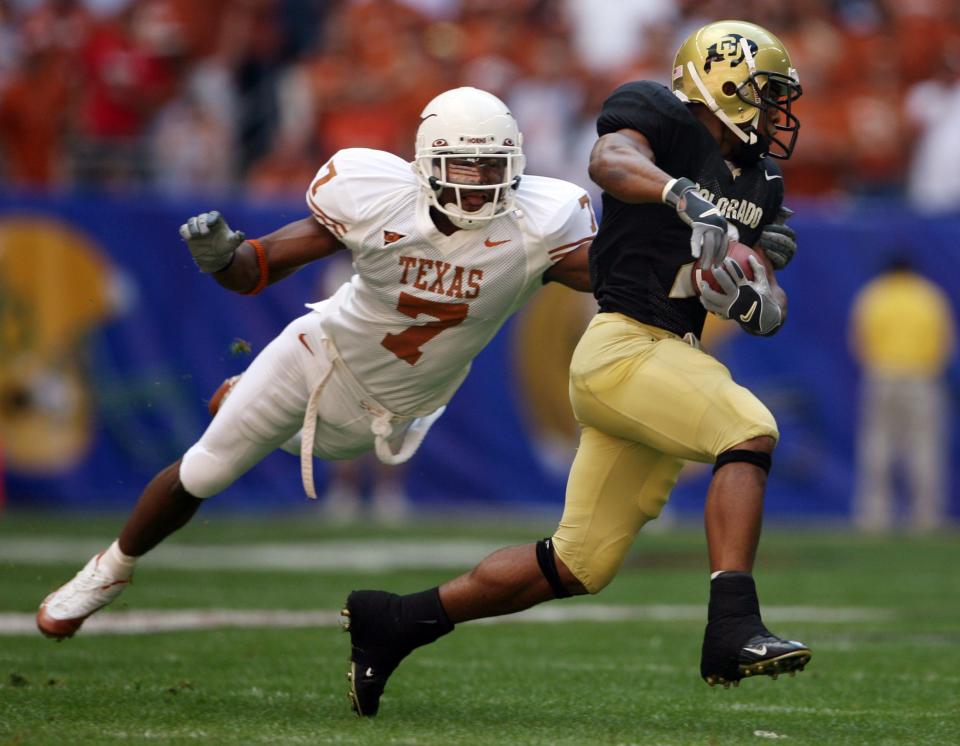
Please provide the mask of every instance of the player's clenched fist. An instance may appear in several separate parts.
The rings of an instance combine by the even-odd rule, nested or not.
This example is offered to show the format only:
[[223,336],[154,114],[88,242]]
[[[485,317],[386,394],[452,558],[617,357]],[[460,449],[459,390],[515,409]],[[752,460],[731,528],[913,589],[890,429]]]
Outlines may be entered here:
[[666,185],[662,196],[663,202],[675,208],[681,220],[691,227],[691,252],[693,257],[699,259],[701,266],[708,267],[717,266],[725,259],[728,239],[727,222],[714,204],[699,194],[693,181],[685,177],[673,180]]
[[186,242],[196,264],[202,272],[213,273],[225,269],[231,262],[236,249],[245,239],[244,232],[232,230],[218,211],[210,211],[188,219],[179,229],[180,235]]

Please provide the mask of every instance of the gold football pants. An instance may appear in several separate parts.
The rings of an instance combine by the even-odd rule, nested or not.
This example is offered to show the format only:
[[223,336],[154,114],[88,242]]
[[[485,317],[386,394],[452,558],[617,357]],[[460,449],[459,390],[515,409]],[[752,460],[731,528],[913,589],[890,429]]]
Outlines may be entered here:
[[779,437],[774,416],[751,392],[733,381],[728,369],[717,360],[673,334],[615,313],[600,313],[593,319],[574,352],[570,370],[570,394],[573,411],[581,427],[580,442],[568,480],[563,517],[553,539],[556,554],[590,593],[597,593],[613,579],[641,526],[659,514],[677,480],[684,459],[712,463],[719,454],[757,436]]

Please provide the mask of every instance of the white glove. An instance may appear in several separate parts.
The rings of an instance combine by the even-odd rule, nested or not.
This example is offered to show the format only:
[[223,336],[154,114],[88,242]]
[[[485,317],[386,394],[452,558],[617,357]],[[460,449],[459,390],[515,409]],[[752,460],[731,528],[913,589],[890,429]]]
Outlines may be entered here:
[[783,312],[778,302],[774,299],[765,268],[759,260],[751,256],[749,260],[754,276],[754,280],[748,280],[740,266],[731,257],[724,260],[721,266],[713,268],[713,275],[722,290],[716,291],[702,279],[702,270],[697,270],[696,279],[701,292],[700,302],[708,311],[737,321],[744,330],[753,335],[770,336],[779,329],[783,321]]
[[719,265],[726,255],[728,239],[728,223],[714,204],[699,194],[693,181],[684,177],[669,182],[665,188],[662,197],[664,203],[674,207],[681,220],[691,228],[691,253],[694,258],[699,259],[701,266],[710,267]]
[[245,239],[244,232],[232,231],[218,211],[211,211],[191,218],[179,228],[179,233],[186,242],[195,262],[203,273],[214,273],[225,269],[231,262],[236,249]]

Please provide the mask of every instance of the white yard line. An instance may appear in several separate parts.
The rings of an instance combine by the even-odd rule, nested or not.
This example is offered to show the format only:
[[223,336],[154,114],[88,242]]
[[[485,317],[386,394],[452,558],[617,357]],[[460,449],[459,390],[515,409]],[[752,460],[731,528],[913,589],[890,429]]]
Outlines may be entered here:
[[[272,570],[314,571],[319,570],[345,570],[377,572],[385,570],[415,568],[435,569],[468,568],[504,545],[499,541],[422,539],[389,539],[325,540],[312,542],[257,543],[237,545],[209,545],[165,544],[158,547],[144,560],[154,567],[185,569],[241,570],[245,571]],[[0,543],[0,562],[31,564],[60,564],[66,562],[76,562],[79,568],[92,556],[106,547],[109,541],[83,540],[67,538],[24,538],[6,537]]]
[[[338,622],[339,612],[328,610],[187,610],[107,611],[86,621],[81,632],[84,636],[102,634],[141,634],[187,630],[234,628],[302,628],[335,626]],[[578,604],[569,606],[545,605],[518,614],[479,620],[478,624],[653,621],[661,622],[702,621],[705,614],[705,607],[692,605],[665,605],[619,606],[600,604]],[[860,608],[810,607],[772,607],[764,608],[764,618],[769,621],[789,621],[796,624],[823,623],[845,623],[855,624],[892,619],[893,615],[885,610]],[[0,613],[0,636],[37,635],[34,613]]]
[[[373,572],[405,568],[448,569],[467,568],[502,545],[500,541],[460,540],[441,541],[430,539],[323,540],[315,542],[269,543],[239,545],[161,545],[143,561],[157,568],[249,571],[350,571]],[[339,613],[329,610],[296,611],[282,610],[183,610],[107,611],[85,622],[82,634],[137,634],[185,630],[227,628],[301,628],[336,625]],[[579,603],[544,605],[519,614],[477,621],[482,624],[642,621],[703,621],[706,609],[701,605],[661,605],[623,606]],[[49,537],[7,538],[0,545],[0,562],[31,564],[76,563],[78,568],[91,556],[105,547],[102,541]],[[880,609],[798,606],[794,607],[764,607],[764,618],[770,622],[813,623],[858,623],[882,621],[895,617],[892,612]],[[33,614],[0,613],[0,635],[36,634]]]

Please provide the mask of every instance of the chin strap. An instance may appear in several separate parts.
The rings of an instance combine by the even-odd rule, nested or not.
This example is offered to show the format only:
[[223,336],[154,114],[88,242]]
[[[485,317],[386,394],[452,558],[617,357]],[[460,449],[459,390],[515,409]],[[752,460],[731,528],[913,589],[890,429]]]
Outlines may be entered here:
[[[698,74],[695,66],[692,61],[688,61],[687,66],[688,72],[710,111],[728,127],[742,142],[749,145],[756,144],[757,136],[755,131],[747,133],[740,127],[733,122],[717,103]],[[754,127],[759,119],[759,109],[751,123]]]
[[[757,112],[749,123],[754,131],[747,133],[739,126],[733,122],[717,103],[698,74],[696,67],[692,61],[687,61],[687,71],[711,112],[719,119],[744,143],[748,145],[755,145],[758,141],[756,130],[760,118],[761,110],[757,107]],[[745,61],[751,74],[756,73],[756,62],[746,39],[740,39],[740,47],[743,52]]]
[[468,230],[472,230],[480,228],[489,224],[496,217],[492,214],[496,211],[496,203],[492,201],[487,203],[479,210],[473,213],[466,213],[460,206],[453,202],[449,202],[443,205],[443,211],[458,228]]

